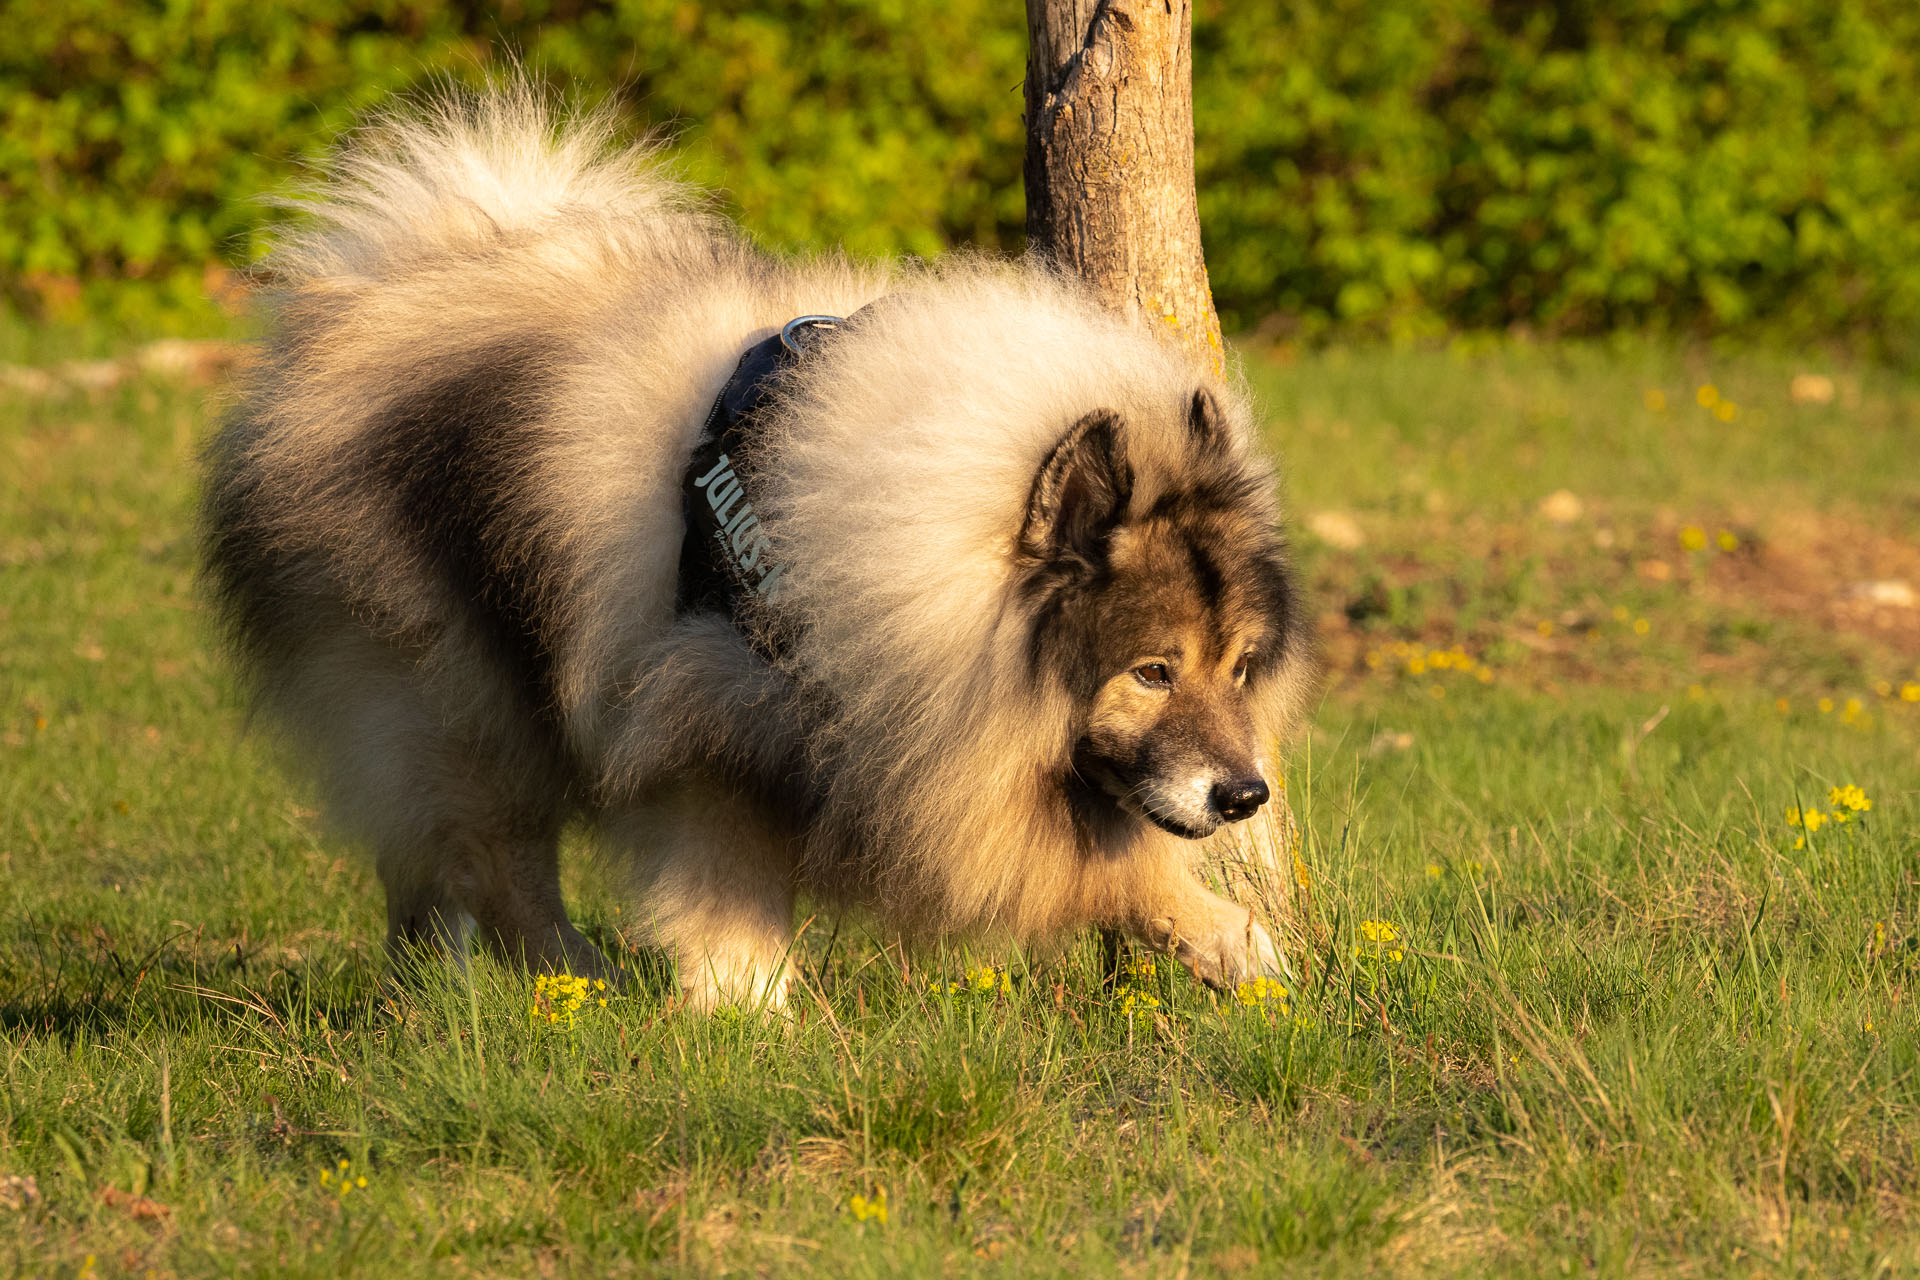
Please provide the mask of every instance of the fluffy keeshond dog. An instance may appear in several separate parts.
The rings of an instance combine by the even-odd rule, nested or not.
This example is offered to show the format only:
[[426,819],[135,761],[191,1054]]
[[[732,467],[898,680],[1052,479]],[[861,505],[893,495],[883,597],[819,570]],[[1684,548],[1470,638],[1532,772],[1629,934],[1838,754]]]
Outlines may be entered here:
[[390,944],[464,951],[470,937],[540,968],[606,972],[563,908],[556,861],[562,828],[584,822],[624,870],[645,938],[669,950],[693,1006],[785,999],[797,899],[866,912],[899,936],[1043,937],[1098,924],[1170,953],[1217,986],[1275,970],[1280,957],[1253,915],[1202,884],[1203,840],[1266,802],[1271,749],[1300,711],[1314,664],[1247,398],[1039,261],[877,265],[770,257],[662,174],[648,149],[616,146],[606,115],[566,116],[530,90],[439,98],[386,118],[346,144],[265,266],[274,327],[246,390],[208,446],[203,548],[211,593],[258,702],[316,765],[331,818],[369,847],[387,895]]

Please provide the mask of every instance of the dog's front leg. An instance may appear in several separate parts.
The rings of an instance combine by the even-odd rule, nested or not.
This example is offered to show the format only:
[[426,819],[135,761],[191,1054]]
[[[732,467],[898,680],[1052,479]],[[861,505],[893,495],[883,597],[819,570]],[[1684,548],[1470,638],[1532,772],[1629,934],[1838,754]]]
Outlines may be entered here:
[[794,860],[791,840],[749,800],[724,788],[687,785],[623,811],[607,828],[634,871],[643,942],[667,948],[675,961],[680,989],[688,1007],[704,1011],[725,1007],[782,1009],[796,974],[789,957],[793,946]]
[[1183,913],[1153,916],[1140,922],[1137,935],[1146,946],[1172,955],[1201,981],[1218,990],[1230,990],[1257,977],[1279,978],[1283,973],[1280,952],[1269,931],[1256,920],[1252,911],[1199,887],[1199,893],[1211,901],[1191,903]]
[[1116,904],[1108,922],[1152,951],[1172,955],[1198,979],[1217,990],[1229,990],[1258,977],[1284,977],[1284,960],[1270,932],[1258,922],[1251,910],[1207,889],[1181,859],[1169,856],[1141,868],[1128,886],[1127,899]]

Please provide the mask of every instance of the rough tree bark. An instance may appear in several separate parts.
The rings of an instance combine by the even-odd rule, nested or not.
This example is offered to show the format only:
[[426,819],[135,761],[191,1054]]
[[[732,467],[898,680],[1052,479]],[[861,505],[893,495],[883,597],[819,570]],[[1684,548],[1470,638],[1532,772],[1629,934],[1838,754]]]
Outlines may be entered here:
[[1222,369],[1221,334],[1205,268],[1195,194],[1192,89],[1191,0],[1028,0],[1029,59],[1025,86],[1027,231],[1031,242],[1091,282],[1105,301],[1117,310],[1142,316],[1216,374]]
[[[1220,324],[1213,304],[1202,250],[1194,178],[1191,0],[1026,0],[1030,48],[1025,90],[1027,231],[1033,245],[1088,280],[1109,307],[1139,316],[1213,374],[1224,372]],[[1283,931],[1290,922],[1288,903],[1297,872],[1298,834],[1280,778],[1274,778],[1273,799],[1258,815],[1209,842],[1224,887]],[[1107,936],[1110,969],[1118,964],[1116,938]]]

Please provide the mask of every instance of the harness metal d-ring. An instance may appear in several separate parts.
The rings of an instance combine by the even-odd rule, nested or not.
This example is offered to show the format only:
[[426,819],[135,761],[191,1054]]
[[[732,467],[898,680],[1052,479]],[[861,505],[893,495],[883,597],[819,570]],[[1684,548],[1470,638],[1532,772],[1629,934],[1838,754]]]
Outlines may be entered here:
[[799,316],[790,320],[783,325],[780,336],[783,346],[796,356],[805,353],[797,338],[800,330],[815,327],[837,327],[844,322],[844,317],[816,314]]

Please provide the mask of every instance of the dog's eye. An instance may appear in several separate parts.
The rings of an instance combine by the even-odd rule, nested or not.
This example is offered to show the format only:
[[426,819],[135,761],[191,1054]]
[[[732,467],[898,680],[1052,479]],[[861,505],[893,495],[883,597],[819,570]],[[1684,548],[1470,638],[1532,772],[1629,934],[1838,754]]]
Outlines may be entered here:
[[1244,681],[1247,676],[1253,655],[1249,653],[1241,656],[1236,663],[1231,674],[1236,682]]
[[1172,682],[1167,664],[1159,662],[1150,662],[1134,668],[1133,673],[1141,682],[1153,686],[1168,686]]

